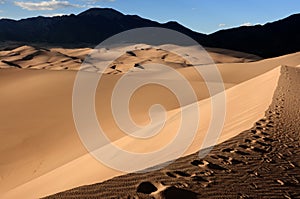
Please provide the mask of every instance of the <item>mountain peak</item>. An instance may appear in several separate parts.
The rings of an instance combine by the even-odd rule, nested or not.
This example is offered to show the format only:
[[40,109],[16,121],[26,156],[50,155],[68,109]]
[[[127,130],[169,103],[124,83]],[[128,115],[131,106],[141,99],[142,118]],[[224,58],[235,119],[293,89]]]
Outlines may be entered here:
[[104,17],[111,19],[117,19],[124,16],[121,12],[118,11],[111,8],[91,8],[77,15],[80,16],[97,17],[99,16]]

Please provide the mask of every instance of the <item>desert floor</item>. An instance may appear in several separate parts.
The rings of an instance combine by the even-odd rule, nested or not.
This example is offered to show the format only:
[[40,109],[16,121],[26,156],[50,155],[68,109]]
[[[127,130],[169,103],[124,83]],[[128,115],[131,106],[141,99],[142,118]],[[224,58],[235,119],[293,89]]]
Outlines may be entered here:
[[[210,82],[216,85],[224,84],[226,99],[226,114],[223,128],[216,142],[203,146],[212,113],[211,97],[204,79],[183,58],[164,50],[164,46],[155,48],[144,45],[142,50],[136,50],[142,46],[130,46],[101,51],[101,59],[110,66],[104,73],[96,92],[96,113],[110,140],[116,145],[126,150],[143,153],[159,149],[176,136],[176,130],[180,124],[180,107],[175,96],[166,89],[155,85],[145,86],[133,95],[129,105],[132,116],[137,124],[146,125],[151,121],[147,111],[153,103],[161,103],[165,108],[168,119],[160,134],[146,141],[136,140],[124,134],[114,122],[110,108],[111,95],[117,81],[125,74],[130,73],[130,78],[138,80],[147,78],[162,79],[169,84],[177,80],[169,73],[145,67],[149,63],[153,62],[167,65],[184,76],[195,90],[196,101],[192,101],[187,97],[182,97],[189,116],[188,108],[191,104],[199,107],[201,117],[194,140],[182,156],[172,164],[157,171],[127,174],[113,169],[97,161],[84,147],[76,130],[72,113],[72,94],[74,82],[79,69],[86,56],[90,53],[92,49],[63,49],[59,48],[43,49],[25,46],[0,52],[0,111],[0,157],[0,198],[37,198],[52,195],[48,198],[178,198],[248,198],[299,198],[300,176],[299,121],[299,97],[300,69],[296,67],[300,62],[300,52],[270,59],[263,59],[254,55],[221,49],[206,49],[220,71],[223,82]],[[98,66],[91,65],[81,69],[88,78],[99,72]],[[172,160],[170,155],[165,157],[156,157],[148,163],[149,167]],[[198,152],[215,144],[209,154],[203,158],[198,158]],[[208,61],[200,66],[205,71],[209,71],[212,64]],[[116,51],[127,52],[116,60],[112,59]],[[192,47],[185,52],[186,56],[197,50]],[[109,153],[105,147],[98,146],[101,153]],[[180,51],[180,47],[171,47]]]

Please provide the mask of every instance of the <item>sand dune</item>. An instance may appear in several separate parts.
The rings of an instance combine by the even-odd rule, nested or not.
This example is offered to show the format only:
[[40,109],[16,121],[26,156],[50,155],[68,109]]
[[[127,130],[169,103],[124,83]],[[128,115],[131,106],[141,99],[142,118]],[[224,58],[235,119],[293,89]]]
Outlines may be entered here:
[[[0,132],[1,139],[0,152],[1,156],[0,173],[1,177],[0,186],[0,195],[4,198],[33,198],[45,196],[79,186],[103,181],[122,174],[99,163],[87,152],[81,143],[75,128],[72,116],[72,91],[76,72],[83,59],[90,49],[56,49],[46,50],[25,46],[9,51],[0,51],[2,67],[10,69],[0,69],[0,89],[3,96],[0,100],[0,119],[1,123]],[[217,65],[225,82],[227,113],[224,127],[218,144],[248,129],[263,116],[271,102],[280,74],[280,65],[297,66],[300,62],[300,52],[276,58],[258,61],[257,57],[219,49],[213,49],[210,53],[214,60],[223,63]],[[144,143],[137,143],[129,137],[125,137],[123,133],[117,128],[110,116],[109,106],[104,105],[110,102],[110,97],[114,84],[123,72],[127,72],[131,67],[148,59],[150,54],[152,61],[156,59],[163,63],[168,63],[185,76],[195,88],[201,115],[211,115],[211,103],[204,81],[188,65],[177,57],[169,53],[165,58],[161,59],[166,53],[162,50],[150,49],[139,51],[132,50],[116,61],[129,60],[130,67],[123,62],[103,76],[103,84],[97,90],[96,99],[107,99],[105,101],[96,105],[98,118],[104,123],[104,127],[114,133],[108,135],[114,144],[129,150],[141,152],[150,151],[166,144],[173,135],[173,129],[177,129],[179,118],[167,124],[160,136],[154,138],[150,144]],[[138,124],[145,124],[149,121],[147,109],[156,100],[167,106],[168,116],[174,115],[179,111],[177,102],[167,91],[162,91],[162,95],[154,94],[158,88],[154,86],[141,91],[142,95],[133,97],[133,103],[143,101],[142,105],[133,106],[131,111]],[[197,152],[201,147],[209,122],[209,117],[201,120],[195,140],[184,155],[188,155]],[[154,163],[167,161],[166,158],[157,157]],[[45,69],[51,70],[30,70],[26,68]],[[119,68],[121,72],[112,72]],[[250,62],[248,63],[232,63],[234,62]],[[151,94],[150,98],[147,94]]]
[[[29,46],[22,46],[13,50],[5,51],[0,51],[1,63],[0,68],[7,68],[11,67],[22,68],[43,69],[60,70],[73,70],[79,67],[83,60],[81,60],[82,56],[78,55],[78,57],[72,56],[72,52],[70,55],[65,54],[59,51],[51,50],[40,48],[36,48]],[[88,54],[89,50],[83,49],[84,53]]]
[[282,67],[280,79],[278,81],[278,85],[274,94],[273,101],[263,117],[254,124],[251,128],[228,140],[218,145],[203,159],[199,159],[196,153],[179,159],[175,162],[163,169],[154,172],[139,174],[130,174],[114,178],[105,182],[77,188],[48,197],[46,198],[63,198],[67,197],[78,198],[86,197],[93,198],[113,198],[117,197],[130,198],[157,198],[161,199],[192,198],[299,198],[300,159],[299,138],[299,87],[300,73],[299,68],[289,67]]
[[[0,68],[9,68],[13,67],[22,68],[40,69],[57,70],[78,70],[85,58],[92,50],[91,48],[73,49],[54,48],[50,49],[42,48],[37,48],[29,46],[22,46],[12,50],[0,51],[0,56],[1,60],[0,64]],[[137,56],[133,56],[129,54],[126,54],[110,66],[116,65],[113,70],[107,72],[116,72],[125,70],[126,72],[129,68],[133,68],[137,64],[141,65],[150,61],[170,62],[178,65],[184,63],[183,60],[174,61],[174,56],[170,55],[165,51],[152,49],[150,46],[145,45],[145,52],[137,53]],[[212,48],[208,48],[207,50],[215,63],[240,63],[256,61],[260,60],[262,58],[249,54],[228,50]],[[120,48],[114,49],[120,51],[124,48]],[[106,53],[105,57],[110,57]],[[125,63],[121,62],[125,61]]]

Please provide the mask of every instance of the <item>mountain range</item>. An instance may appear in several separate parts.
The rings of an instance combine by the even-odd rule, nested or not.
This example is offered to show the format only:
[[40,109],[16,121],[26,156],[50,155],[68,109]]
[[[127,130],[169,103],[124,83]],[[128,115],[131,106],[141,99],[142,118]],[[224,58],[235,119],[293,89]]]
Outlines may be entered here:
[[222,48],[245,52],[257,55],[265,58],[277,56],[300,51],[300,14],[295,14],[281,20],[263,25],[259,25],[246,27],[240,27],[219,31],[212,34],[204,34],[193,31],[174,21],[164,23],[160,23],[134,15],[125,15],[111,8],[92,8],[77,15],[72,14],[68,15],[52,17],[42,17],[42,16],[19,20],[3,19],[0,20],[0,41],[2,44],[8,42],[26,44],[39,44],[66,47],[90,47],[98,44],[107,38],[123,31],[135,28],[146,27],[160,27],[172,29],[180,32],[189,36],[202,45],[208,47]]

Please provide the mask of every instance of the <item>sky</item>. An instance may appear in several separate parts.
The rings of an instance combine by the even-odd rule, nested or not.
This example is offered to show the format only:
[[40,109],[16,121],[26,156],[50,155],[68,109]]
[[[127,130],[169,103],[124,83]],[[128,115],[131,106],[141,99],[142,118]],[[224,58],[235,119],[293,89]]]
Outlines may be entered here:
[[259,24],[263,24],[281,19],[296,13],[300,13],[300,4],[299,0],[0,0],[0,18],[20,19],[37,16],[51,16],[67,14],[78,14],[91,7],[106,7],[113,8],[125,14],[133,14],[156,21],[163,23],[170,21],[176,21],[185,26],[195,31],[205,33],[211,33],[223,29],[241,26],[249,26]]

